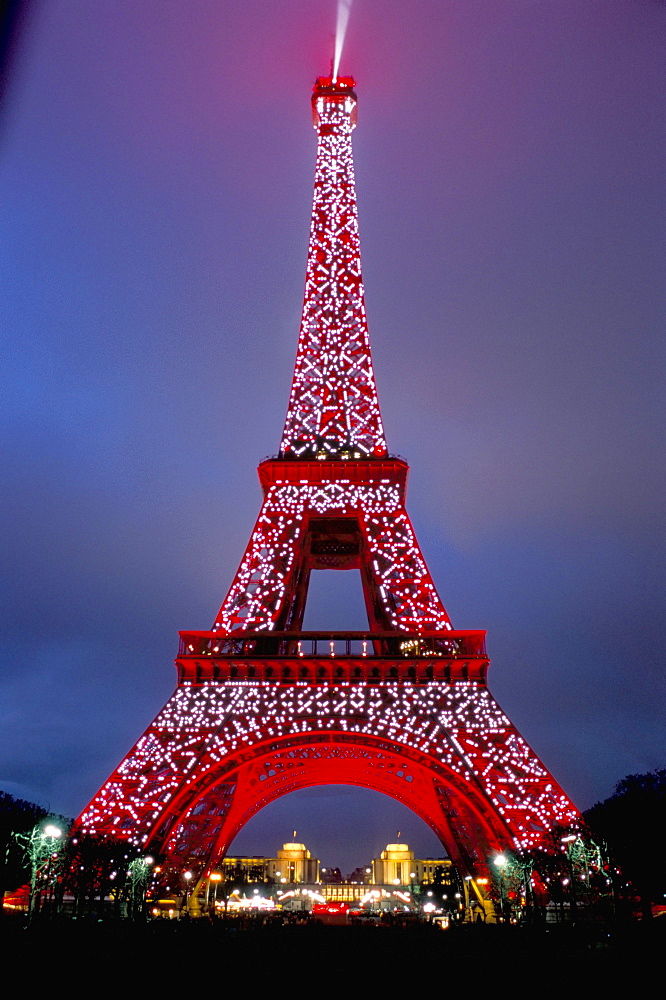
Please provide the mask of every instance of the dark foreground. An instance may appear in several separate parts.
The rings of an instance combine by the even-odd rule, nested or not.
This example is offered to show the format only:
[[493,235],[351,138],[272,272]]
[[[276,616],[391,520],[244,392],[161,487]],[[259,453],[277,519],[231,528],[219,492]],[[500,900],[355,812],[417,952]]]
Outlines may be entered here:
[[559,988],[575,996],[581,986],[608,985],[629,978],[634,986],[647,985],[662,966],[666,937],[666,919],[652,921],[646,925],[534,928],[490,925],[462,926],[443,931],[427,923],[403,926],[326,926],[315,923],[292,925],[231,921],[153,921],[146,924],[123,922],[44,921],[27,926],[22,918],[6,917],[0,929],[5,970],[16,967],[18,972],[82,984],[92,975],[92,983],[173,990],[182,987],[229,989],[242,984],[247,987],[272,986],[282,994],[287,986],[309,993],[313,988],[345,993],[374,986],[410,987],[417,992],[463,986],[503,991],[506,986],[548,994]]

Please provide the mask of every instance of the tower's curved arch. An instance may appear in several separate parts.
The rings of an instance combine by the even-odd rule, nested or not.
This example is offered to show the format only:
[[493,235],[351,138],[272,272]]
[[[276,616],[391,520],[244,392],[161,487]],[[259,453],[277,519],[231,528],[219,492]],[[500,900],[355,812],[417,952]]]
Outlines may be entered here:
[[511,843],[510,831],[497,817],[478,783],[463,779],[454,769],[404,744],[381,738],[319,731],[310,733],[305,737],[292,735],[256,743],[243,760],[229,759],[200,773],[187,789],[182,790],[146,841],[153,850],[165,852],[175,866],[212,868],[224,854],[238,833],[260,810],[286,794],[317,785],[353,785],[385,794],[409,808],[433,830],[448,854],[461,870],[478,875],[485,871],[490,854]]

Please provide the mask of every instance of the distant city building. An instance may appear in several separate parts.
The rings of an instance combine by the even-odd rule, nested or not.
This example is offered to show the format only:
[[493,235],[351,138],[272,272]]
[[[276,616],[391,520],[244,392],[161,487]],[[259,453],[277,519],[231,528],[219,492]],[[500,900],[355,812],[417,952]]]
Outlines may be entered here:
[[416,859],[413,851],[406,844],[394,843],[388,845],[378,858],[372,860],[372,883],[380,885],[396,885],[407,886],[433,882],[436,878],[438,871],[442,877],[450,871],[451,863],[448,858],[430,859]]
[[356,868],[348,878],[343,878],[339,868],[320,868],[320,863],[302,843],[292,842],[283,845],[275,858],[257,857],[227,857],[218,868],[224,881],[269,882],[285,888],[299,886],[298,894],[307,890],[314,891],[328,902],[344,902],[357,905],[366,900],[370,891],[376,896],[389,899],[394,892],[406,888],[416,889],[431,884],[451,881],[452,864],[448,858],[417,859],[407,844],[388,844],[385,850],[367,866]]
[[358,867],[352,871],[347,880],[353,883],[370,884],[372,883],[372,867]]
[[321,879],[324,884],[333,883],[338,884],[344,881],[341,871],[339,867],[321,868]]
[[312,857],[310,851],[301,843],[285,843],[277,853],[277,858],[268,860],[268,869],[269,875],[276,883],[299,884],[316,884],[320,882],[319,860]]
[[270,880],[269,867],[270,863],[275,860],[261,856],[250,856],[248,857],[226,857],[217,867],[217,871],[225,882],[238,881],[245,881],[250,883],[261,882],[266,882]]

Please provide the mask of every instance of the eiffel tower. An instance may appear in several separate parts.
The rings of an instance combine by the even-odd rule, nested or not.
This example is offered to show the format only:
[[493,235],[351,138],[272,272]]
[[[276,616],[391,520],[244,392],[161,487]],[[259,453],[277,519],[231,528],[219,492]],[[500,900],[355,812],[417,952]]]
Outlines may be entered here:
[[[279,455],[262,462],[258,470],[264,501],[240,566],[210,631],[181,632],[176,692],[77,820],[81,832],[120,837],[164,855],[171,870],[188,868],[202,878],[225,853],[237,833],[260,808],[291,791],[318,784],[352,784],[382,792],[407,805],[431,826],[462,874],[486,875],[490,855],[502,849],[529,849],[542,845],[553,826],[579,823],[579,813],[489,693],[484,631],[454,630],[430,575],[405,508],[408,465],[387,451],[372,366],[362,282],[351,136],[358,116],[353,78],[318,78],[311,104],[318,142],[304,304],[293,381]],[[369,628],[362,632],[314,632],[301,629],[312,570],[360,570]]]

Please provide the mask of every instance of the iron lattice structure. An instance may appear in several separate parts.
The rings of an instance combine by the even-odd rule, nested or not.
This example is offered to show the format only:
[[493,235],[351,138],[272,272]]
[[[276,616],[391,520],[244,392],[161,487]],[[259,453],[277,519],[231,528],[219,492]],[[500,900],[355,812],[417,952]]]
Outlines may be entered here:
[[[490,853],[505,847],[523,849],[540,846],[553,826],[578,824],[577,810],[511,723],[488,690],[484,631],[454,631],[430,576],[404,506],[408,464],[387,454],[372,365],[362,285],[351,139],[357,116],[353,79],[318,78],[312,100],[318,146],[305,295],[294,377],[279,455],[258,466],[265,500],[236,576],[210,631],[181,633],[176,692],[77,821],[81,831],[118,836],[168,855],[172,867],[189,867],[204,875],[225,852],[238,831],[258,810],[283,794],[314,784],[355,784],[388,794],[406,804],[432,826],[458,868],[474,876],[485,872]],[[315,633],[301,630],[311,571],[319,569],[360,570],[369,626],[367,632]]]

